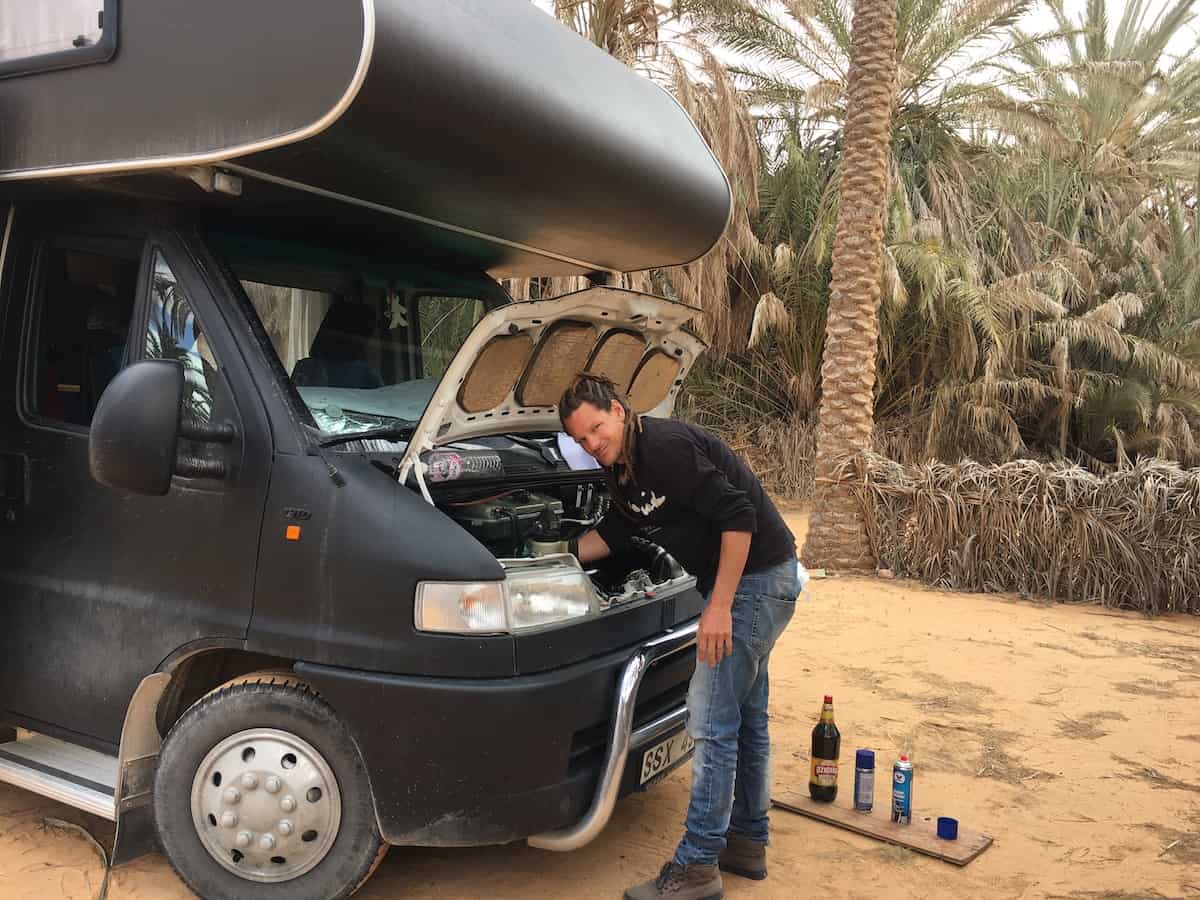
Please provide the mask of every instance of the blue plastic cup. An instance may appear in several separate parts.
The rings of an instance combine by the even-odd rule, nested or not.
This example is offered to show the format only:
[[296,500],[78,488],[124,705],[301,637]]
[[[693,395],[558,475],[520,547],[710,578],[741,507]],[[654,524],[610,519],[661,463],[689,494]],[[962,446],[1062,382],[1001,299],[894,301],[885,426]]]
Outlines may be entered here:
[[939,817],[937,820],[937,836],[942,839],[947,840],[956,840],[958,831],[958,823],[956,819],[948,817]]

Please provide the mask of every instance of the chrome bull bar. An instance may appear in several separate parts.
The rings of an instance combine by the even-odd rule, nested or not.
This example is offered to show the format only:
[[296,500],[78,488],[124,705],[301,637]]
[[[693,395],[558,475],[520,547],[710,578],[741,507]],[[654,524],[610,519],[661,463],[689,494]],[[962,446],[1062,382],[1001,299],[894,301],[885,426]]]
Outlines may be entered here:
[[611,724],[604,767],[589,809],[579,821],[570,826],[530,836],[526,841],[535,848],[561,852],[575,850],[587,844],[600,834],[610,820],[617,801],[621,782],[630,750],[644,745],[686,723],[688,715],[686,706],[681,706],[634,730],[633,719],[637,696],[643,677],[654,662],[695,644],[699,621],[668,632],[642,645],[625,663],[618,681],[615,709]]

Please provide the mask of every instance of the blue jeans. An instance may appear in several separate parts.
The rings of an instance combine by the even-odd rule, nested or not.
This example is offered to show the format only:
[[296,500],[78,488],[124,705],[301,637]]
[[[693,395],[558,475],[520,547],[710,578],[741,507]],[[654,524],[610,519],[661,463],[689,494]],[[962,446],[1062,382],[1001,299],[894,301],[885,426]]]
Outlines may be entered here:
[[768,710],[769,685],[768,666],[770,652],[793,615],[799,588],[795,561],[789,561],[759,572],[744,575],[738,584],[732,609],[733,652],[714,667],[699,660],[688,691],[689,733],[695,741],[691,794],[684,835],[673,858],[679,865],[714,864],[725,846],[727,831],[764,843],[768,840],[770,793]]

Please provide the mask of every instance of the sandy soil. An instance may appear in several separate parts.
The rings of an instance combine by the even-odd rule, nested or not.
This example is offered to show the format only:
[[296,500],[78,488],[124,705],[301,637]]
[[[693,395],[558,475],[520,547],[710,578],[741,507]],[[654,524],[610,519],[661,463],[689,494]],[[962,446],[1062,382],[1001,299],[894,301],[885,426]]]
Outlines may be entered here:
[[[916,760],[916,813],[949,815],[996,838],[990,850],[961,869],[780,811],[774,812],[770,880],[760,884],[729,877],[725,889],[730,898],[846,897],[995,898],[1200,898],[1200,620],[1180,618],[1147,619],[1090,608],[1047,606],[1005,598],[943,593],[900,581],[829,579],[816,582],[775,652],[772,669],[776,789],[805,791],[809,734],[824,692],[833,692],[846,760],[857,746],[874,746],[883,763],[905,750]],[[602,838],[572,855],[547,854],[522,845],[468,850],[394,849],[360,895],[365,900],[388,898],[617,898],[628,884],[654,873],[674,847],[686,808],[689,774],[678,771],[656,790],[624,800]],[[102,836],[104,823],[19,790],[0,785],[0,896],[7,898],[96,898],[104,874],[95,851],[79,831],[46,824],[47,819],[71,820]],[[112,873],[109,899],[191,897],[159,855]]]

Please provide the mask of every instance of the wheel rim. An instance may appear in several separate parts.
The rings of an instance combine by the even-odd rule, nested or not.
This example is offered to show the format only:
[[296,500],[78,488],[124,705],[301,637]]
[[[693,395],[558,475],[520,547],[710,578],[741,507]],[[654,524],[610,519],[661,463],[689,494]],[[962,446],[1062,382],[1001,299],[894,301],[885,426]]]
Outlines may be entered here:
[[336,778],[323,756],[311,744],[288,732],[275,729],[253,729],[231,735],[212,748],[201,763],[192,782],[191,803],[194,824],[204,847],[221,866],[245,879],[260,882],[279,882],[293,879],[312,869],[326,856],[337,835],[341,816],[341,800]]

